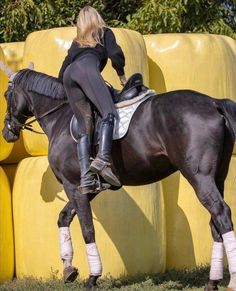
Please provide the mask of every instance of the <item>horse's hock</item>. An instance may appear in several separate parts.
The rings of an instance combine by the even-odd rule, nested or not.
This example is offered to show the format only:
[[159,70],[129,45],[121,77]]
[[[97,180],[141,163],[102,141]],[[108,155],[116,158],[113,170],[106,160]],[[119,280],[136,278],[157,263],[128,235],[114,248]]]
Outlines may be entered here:
[[[104,275],[108,271],[116,277],[122,274],[134,274],[140,272],[160,272],[165,270],[165,265],[169,268],[175,267],[192,266],[209,262],[211,243],[208,212],[199,204],[191,187],[180,174],[176,173],[161,183],[140,187],[125,187],[117,192],[104,192],[92,203],[98,245],[104,266]],[[194,89],[218,98],[228,97],[236,101],[236,86],[234,80],[236,68],[236,44],[234,40],[223,36],[195,34],[165,34],[144,36],[145,42],[139,33],[123,29],[114,29],[118,42],[122,47],[126,56],[126,76],[138,71],[143,74],[145,84],[153,88],[158,92],[162,92],[178,89]],[[47,163],[47,157],[34,157],[23,159],[26,155],[20,146],[8,144],[0,137],[0,163],[15,163],[22,160],[17,170],[14,185],[13,202],[16,272],[17,276],[30,275],[45,278],[62,270],[59,254],[58,235],[56,224],[58,215],[66,200],[62,187],[56,181]],[[62,28],[36,32],[29,35],[25,43],[23,62],[23,67],[27,67],[29,62],[34,61],[36,70],[56,76],[75,33],[75,28]],[[4,224],[0,226],[0,244],[6,257],[0,254],[0,281],[13,277],[13,237],[11,236],[12,222],[4,217]],[[0,170],[0,215],[11,212],[10,190],[5,171],[13,184],[15,166],[5,165]],[[74,265],[79,266],[80,273],[84,278],[88,272],[83,243],[77,220],[72,223],[72,236],[75,253]],[[24,144],[29,156],[47,156],[47,138],[24,131]],[[232,157],[230,169],[225,188],[226,198],[232,208],[234,221],[236,220],[234,194],[236,171],[236,158]],[[7,84],[6,76],[0,70],[0,126],[2,123],[6,109],[3,94]],[[119,79],[109,63],[103,74],[104,78],[119,88]],[[0,50],[0,60],[8,59],[6,47],[1,45],[5,51]],[[4,236],[7,232],[9,236],[7,245]],[[162,197],[161,184],[164,194],[164,203]],[[202,243],[204,238],[204,248]]]
[[[150,86],[158,92],[164,92],[179,89],[193,89],[217,98],[229,98],[236,101],[236,85],[235,81],[236,71],[236,42],[232,39],[226,36],[203,34],[161,34],[143,36],[146,42],[149,65]],[[202,206],[198,200],[192,188],[183,176],[178,172],[162,181],[166,215],[166,230],[167,248],[166,259],[167,269],[189,267],[201,264],[209,263],[211,254],[212,239],[210,234],[209,221],[210,217],[208,213]],[[228,175],[225,185],[225,197],[231,208],[233,213],[233,220],[236,221],[236,204],[234,200],[235,192],[235,177],[236,160],[234,156],[232,157]],[[172,142],[178,142],[177,139]]]

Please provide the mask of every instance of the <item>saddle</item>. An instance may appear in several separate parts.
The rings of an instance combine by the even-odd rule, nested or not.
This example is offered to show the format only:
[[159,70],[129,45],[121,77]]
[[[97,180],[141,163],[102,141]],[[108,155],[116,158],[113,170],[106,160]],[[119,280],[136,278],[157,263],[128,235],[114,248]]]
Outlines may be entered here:
[[[111,94],[116,107],[119,118],[115,123],[113,135],[113,139],[120,139],[125,135],[128,130],[129,125],[132,117],[134,113],[140,104],[152,96],[157,94],[154,90],[151,90],[144,85],[142,76],[139,72],[130,77],[121,91],[114,89],[112,85],[108,84],[108,88]],[[99,143],[99,134],[101,122],[101,118],[95,110],[94,113],[94,125],[93,144],[95,145]],[[77,120],[73,114],[70,124],[70,132],[72,137],[76,142],[78,139],[80,134],[78,130],[79,126]]]
[[148,89],[143,83],[143,78],[141,74],[139,73],[135,73],[129,78],[121,91],[114,89],[111,84],[107,83],[108,87],[109,90],[112,96],[113,100],[115,104],[118,103],[129,100],[135,97],[148,90]]

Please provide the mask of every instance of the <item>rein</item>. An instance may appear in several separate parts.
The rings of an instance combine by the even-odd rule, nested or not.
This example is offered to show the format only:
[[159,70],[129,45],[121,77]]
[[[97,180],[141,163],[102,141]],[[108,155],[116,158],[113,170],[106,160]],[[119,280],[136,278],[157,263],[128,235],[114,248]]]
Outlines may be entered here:
[[31,124],[42,119],[43,118],[57,111],[66,104],[68,104],[68,101],[66,101],[62,103],[48,111],[43,114],[37,118],[35,118],[32,120],[24,124],[19,123],[21,131],[25,129],[33,132],[39,134],[46,134],[43,132],[39,132],[33,129]]
[[[32,127],[32,123],[39,121],[43,118],[57,111],[66,104],[68,104],[68,101],[65,101],[53,108],[44,113],[38,117],[30,121],[25,123],[21,123],[13,116],[12,115],[10,109],[12,99],[14,96],[14,82],[13,80],[9,82],[9,88],[10,86],[9,92],[7,98],[7,108],[9,124],[8,127],[10,130],[14,130],[14,127],[16,127],[20,130],[24,130],[25,129],[38,134],[45,134],[44,132],[40,132],[33,129]],[[29,118],[30,116],[23,115],[24,117]],[[12,120],[15,123],[13,124],[12,125]]]

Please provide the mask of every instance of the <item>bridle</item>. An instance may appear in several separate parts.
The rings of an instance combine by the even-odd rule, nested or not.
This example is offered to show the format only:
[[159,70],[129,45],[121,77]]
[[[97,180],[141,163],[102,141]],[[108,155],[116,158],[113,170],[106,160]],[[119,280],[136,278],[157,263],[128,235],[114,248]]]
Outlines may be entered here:
[[[5,119],[6,119],[8,123],[7,126],[8,129],[13,132],[18,132],[19,130],[23,130],[25,129],[33,132],[39,134],[45,134],[44,132],[40,132],[33,129],[31,124],[37,121],[39,121],[38,122],[45,117],[57,111],[66,104],[68,104],[68,100],[61,103],[55,107],[49,110],[38,117],[31,120],[31,121],[24,123],[19,122],[12,114],[11,110],[12,106],[12,101],[14,97],[15,99],[15,87],[14,80],[10,80],[8,83],[8,89],[5,96],[7,101],[7,114]],[[23,114],[21,115],[27,119],[31,117]]]

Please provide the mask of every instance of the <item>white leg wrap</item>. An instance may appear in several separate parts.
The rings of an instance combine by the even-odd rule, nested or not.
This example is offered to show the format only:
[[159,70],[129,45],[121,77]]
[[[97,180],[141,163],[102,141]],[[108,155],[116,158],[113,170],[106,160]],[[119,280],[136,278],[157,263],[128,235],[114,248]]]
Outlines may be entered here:
[[229,288],[231,289],[229,290],[236,290],[236,273],[232,274],[230,276],[230,281],[228,287]]
[[235,273],[236,273],[236,239],[234,231],[231,231],[222,235],[224,243],[225,249],[227,256],[228,263],[229,269],[230,274]]
[[73,254],[73,250],[71,238],[70,231],[69,227],[61,227],[59,228],[60,244],[60,254],[61,258],[63,261],[64,268],[72,265]]
[[100,256],[97,248],[96,243],[89,243],[91,244],[86,244],[86,251],[88,260],[90,275],[99,276],[102,274],[102,266]]
[[219,280],[223,279],[223,260],[224,254],[223,243],[219,242],[215,242],[213,243],[212,252],[211,262],[210,271],[210,280]]

